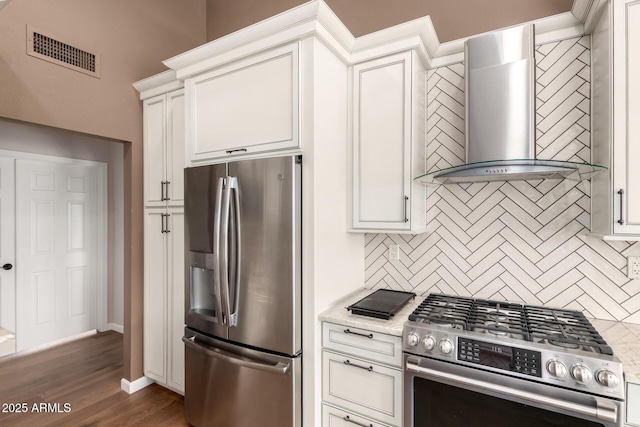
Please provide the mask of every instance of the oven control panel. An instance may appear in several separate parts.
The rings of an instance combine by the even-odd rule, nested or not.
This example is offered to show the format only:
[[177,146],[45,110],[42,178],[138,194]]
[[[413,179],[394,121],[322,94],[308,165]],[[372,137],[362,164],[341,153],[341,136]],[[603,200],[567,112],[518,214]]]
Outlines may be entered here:
[[541,359],[541,353],[530,349],[523,349],[459,337],[458,340],[458,360],[464,361],[490,367],[532,376],[542,378]]

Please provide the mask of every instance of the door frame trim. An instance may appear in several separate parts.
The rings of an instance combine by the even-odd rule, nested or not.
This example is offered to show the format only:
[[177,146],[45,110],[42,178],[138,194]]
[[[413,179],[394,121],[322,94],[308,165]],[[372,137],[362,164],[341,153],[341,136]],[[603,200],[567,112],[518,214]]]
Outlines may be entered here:
[[[16,173],[17,168],[16,161],[21,160],[44,161],[54,163],[80,165],[97,167],[97,185],[98,189],[97,206],[97,254],[96,277],[97,281],[96,296],[96,327],[98,331],[105,331],[110,329],[107,322],[108,308],[108,286],[107,282],[108,264],[108,219],[107,215],[108,203],[108,164],[103,162],[24,152],[0,149],[0,156],[14,159],[14,178],[18,177]],[[17,243],[17,235],[15,246],[16,264],[20,262],[18,258]],[[16,268],[16,286],[19,281],[20,273]],[[17,205],[17,193],[14,202],[14,212]],[[19,339],[18,335],[16,330],[16,339]],[[18,325],[16,320],[16,329]]]

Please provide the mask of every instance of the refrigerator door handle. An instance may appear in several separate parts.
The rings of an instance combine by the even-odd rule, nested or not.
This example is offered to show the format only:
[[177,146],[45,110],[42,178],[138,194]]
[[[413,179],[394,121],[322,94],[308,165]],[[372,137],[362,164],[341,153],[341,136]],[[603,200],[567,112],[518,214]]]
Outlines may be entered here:
[[[234,196],[232,206],[234,227],[231,231],[233,238],[233,242],[232,249],[229,255],[230,266],[233,270],[234,288],[233,294],[229,287],[228,295],[234,295],[233,310],[229,316],[229,326],[236,326],[237,322],[240,296],[240,290],[241,236],[241,223],[240,206],[239,187],[237,177],[229,177],[229,186],[232,191]],[[230,301],[228,306],[231,306]]]
[[221,292],[220,273],[220,252],[222,199],[224,183],[224,178],[220,177],[218,181],[216,196],[214,215],[214,245],[213,249],[214,287],[214,297],[216,309],[216,316],[219,324],[224,325],[226,324],[225,316],[222,310]]
[[220,277],[220,282],[222,305],[223,315],[225,319],[224,325],[231,326],[230,319],[231,310],[230,306],[229,277],[229,234],[230,206],[231,183],[235,178],[228,176],[224,178],[224,189],[222,196],[220,215],[221,219],[220,228],[220,241],[222,248],[219,253],[220,257],[220,267],[218,277]]
[[203,352],[209,356],[235,365],[278,375],[286,375],[290,368],[290,364],[279,363],[272,364],[250,359],[244,356],[240,356],[217,348],[211,347],[203,343],[195,341],[195,337],[189,338],[183,336],[182,339],[185,345],[195,350]]

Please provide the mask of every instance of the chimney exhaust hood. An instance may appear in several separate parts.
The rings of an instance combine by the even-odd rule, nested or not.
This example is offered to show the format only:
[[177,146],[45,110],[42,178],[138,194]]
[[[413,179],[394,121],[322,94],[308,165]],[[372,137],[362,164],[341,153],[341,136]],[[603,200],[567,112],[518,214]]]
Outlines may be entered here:
[[415,179],[426,184],[441,184],[555,178],[564,178],[579,181],[587,179],[607,168],[586,163],[536,159],[535,116],[535,72],[534,27],[532,23],[486,34],[467,40],[465,44],[465,112],[466,164],[429,173]]

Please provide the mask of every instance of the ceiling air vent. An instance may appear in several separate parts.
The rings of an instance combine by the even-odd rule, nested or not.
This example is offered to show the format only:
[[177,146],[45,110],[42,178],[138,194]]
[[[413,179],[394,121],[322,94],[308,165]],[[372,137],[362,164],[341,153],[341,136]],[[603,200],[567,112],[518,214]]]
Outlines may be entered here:
[[98,78],[100,77],[100,55],[93,53],[87,51],[58,40],[32,27],[27,26],[27,54],[70,69]]

